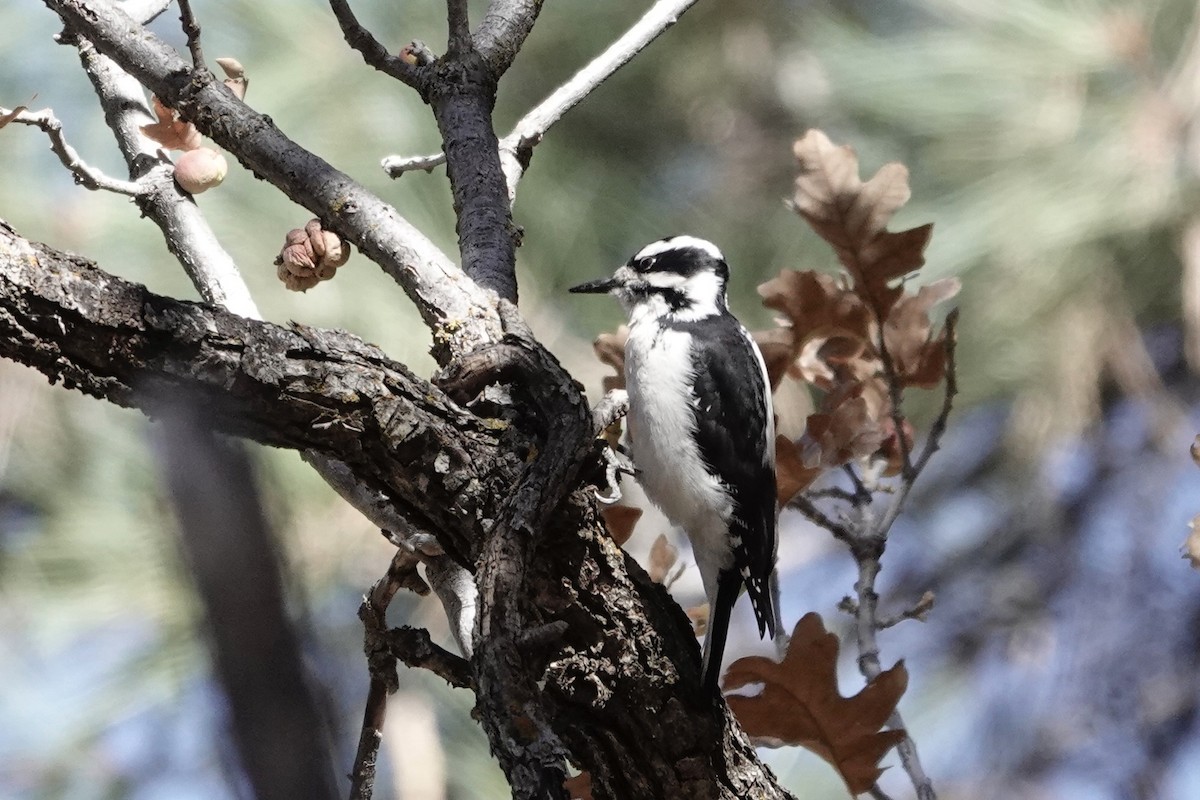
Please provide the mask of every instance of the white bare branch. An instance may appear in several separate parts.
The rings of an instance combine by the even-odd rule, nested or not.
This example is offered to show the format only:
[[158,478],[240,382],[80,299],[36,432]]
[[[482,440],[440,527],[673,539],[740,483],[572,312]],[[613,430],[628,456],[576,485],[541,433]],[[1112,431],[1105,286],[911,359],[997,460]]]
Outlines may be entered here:
[[139,182],[112,178],[99,169],[88,165],[66,140],[61,122],[49,108],[33,111],[0,107],[0,127],[10,122],[36,127],[46,133],[49,138],[52,150],[62,163],[74,176],[77,183],[91,190],[103,190],[132,197],[140,195],[146,190]]
[[[675,23],[698,0],[658,0],[639,21],[602,53],[525,115],[500,142],[500,157],[508,186],[510,202],[515,199],[517,185],[523,176],[530,149],[538,144],[552,125]],[[408,171],[422,170],[428,172],[446,161],[443,153],[408,157],[389,156],[383,159],[382,166],[390,177],[396,178]]]

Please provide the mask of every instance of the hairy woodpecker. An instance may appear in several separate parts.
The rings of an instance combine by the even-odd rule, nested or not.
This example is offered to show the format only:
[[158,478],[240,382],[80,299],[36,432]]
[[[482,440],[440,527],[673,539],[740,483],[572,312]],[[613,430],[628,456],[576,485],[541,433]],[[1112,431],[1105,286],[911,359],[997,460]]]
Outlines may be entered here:
[[761,633],[775,637],[779,623],[776,584],[776,491],[774,425],[770,387],[762,355],[748,332],[727,309],[726,288],[729,272],[722,252],[709,241],[689,236],[674,236],[648,244],[610,277],[570,288],[575,293],[612,293],[622,302],[631,322],[625,349],[625,370],[629,404],[628,424],[633,458],[647,497],[688,534],[709,603],[710,619],[702,653],[705,686],[717,687],[731,612],[744,586],[750,597]]

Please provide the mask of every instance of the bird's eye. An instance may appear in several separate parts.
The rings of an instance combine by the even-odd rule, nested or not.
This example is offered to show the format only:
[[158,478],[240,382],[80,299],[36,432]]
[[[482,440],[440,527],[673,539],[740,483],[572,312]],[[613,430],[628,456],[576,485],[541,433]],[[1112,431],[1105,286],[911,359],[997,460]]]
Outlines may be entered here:
[[638,271],[643,272],[647,272],[651,270],[657,262],[657,258],[652,256],[641,259],[638,263]]

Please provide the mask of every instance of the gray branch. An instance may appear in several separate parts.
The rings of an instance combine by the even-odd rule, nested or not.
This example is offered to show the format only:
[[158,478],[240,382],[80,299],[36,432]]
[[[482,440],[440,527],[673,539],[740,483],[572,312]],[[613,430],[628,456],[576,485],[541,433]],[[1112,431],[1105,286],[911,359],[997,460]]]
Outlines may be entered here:
[[16,110],[0,107],[0,118],[5,118],[10,122],[36,127],[46,133],[50,140],[52,150],[62,163],[74,176],[77,183],[91,190],[103,190],[134,197],[144,192],[147,188],[135,181],[129,181],[112,178],[99,169],[89,165],[81,158],[76,150],[66,141],[61,122],[48,107],[40,111]]
[[492,300],[431,242],[387,204],[358,183],[285,136],[270,119],[243,104],[210,73],[194,71],[177,52],[114,7],[96,0],[44,0],[63,20],[69,29],[85,38],[239,160],[246,167],[320,218],[324,226],[341,234],[390,274],[409,294],[434,334],[435,354],[445,361],[455,352],[465,352],[494,339],[499,327]]

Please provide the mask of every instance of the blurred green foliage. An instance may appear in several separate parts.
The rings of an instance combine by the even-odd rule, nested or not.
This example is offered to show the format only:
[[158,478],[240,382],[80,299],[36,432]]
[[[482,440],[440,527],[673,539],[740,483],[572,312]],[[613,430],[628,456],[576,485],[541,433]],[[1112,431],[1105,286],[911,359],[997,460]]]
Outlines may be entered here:
[[[1074,343],[1063,312],[1120,301],[1144,323],[1179,320],[1180,233],[1195,211],[1200,70],[1194,0],[1072,0],[841,2],[702,0],[679,24],[562,120],[536,150],[514,212],[526,235],[518,257],[523,303],[535,327],[594,392],[601,372],[586,342],[618,321],[617,308],[565,296],[566,285],[605,273],[648,240],[684,231],[720,242],[734,269],[733,306],[753,327],[770,323],[753,287],[785,268],[834,269],[833,254],[783,205],[792,182],[790,143],[811,126],[857,148],[865,176],[888,160],[909,165],[914,197],[895,225],[937,224],[922,281],[948,274],[964,275],[961,382],[966,403],[1054,390]],[[154,703],[170,706],[204,666],[192,599],[175,553],[170,513],[161,498],[144,418],[49,386],[23,368],[0,364],[0,603],[16,612],[3,615],[0,678],[33,700],[0,699],[0,729],[28,726],[24,742],[1,744],[1,780],[29,797],[103,797],[95,775],[71,776],[67,766],[102,739],[104,729]],[[454,220],[443,170],[388,180],[377,163],[387,154],[435,153],[440,145],[432,119],[415,94],[367,67],[344,44],[325,3],[314,0],[202,0],[195,3],[209,56],[236,56],[251,77],[247,100],[296,140],[371,187],[450,253],[455,251]],[[302,295],[282,291],[271,266],[285,233],[311,216],[235,165],[224,185],[197,201],[240,266],[267,319],[350,329],[423,373],[429,373],[428,333],[396,284],[357,254],[334,280]],[[196,297],[154,228],[124,199],[75,187],[34,130],[12,126],[0,132],[0,215],[24,234],[94,258],[104,268],[173,296]],[[326,648],[332,641],[357,657],[356,595],[387,567],[387,547],[293,455],[263,450],[260,459],[273,513]],[[53,106],[84,159],[117,175],[123,167],[72,48],[53,45],[57,18],[33,2],[0,5],[0,105]],[[560,0],[550,3],[502,87],[496,115],[500,133],[624,30],[649,4],[644,0]],[[460,797],[503,796],[503,784],[460,695],[408,676],[440,697],[438,714]],[[94,633],[130,622],[140,631],[104,675],[63,695],[35,691],[50,665],[72,658]],[[354,3],[363,23],[395,48],[416,37],[438,47],[445,13],[438,2],[374,3]],[[351,658],[339,699],[365,693],[365,670]],[[155,32],[182,46],[173,10],[154,23]],[[818,765],[801,761],[810,776],[835,797],[840,788]],[[437,629],[436,607],[413,603],[412,614]],[[794,778],[792,753],[775,762]],[[345,710],[344,730],[355,731],[354,710]]]

